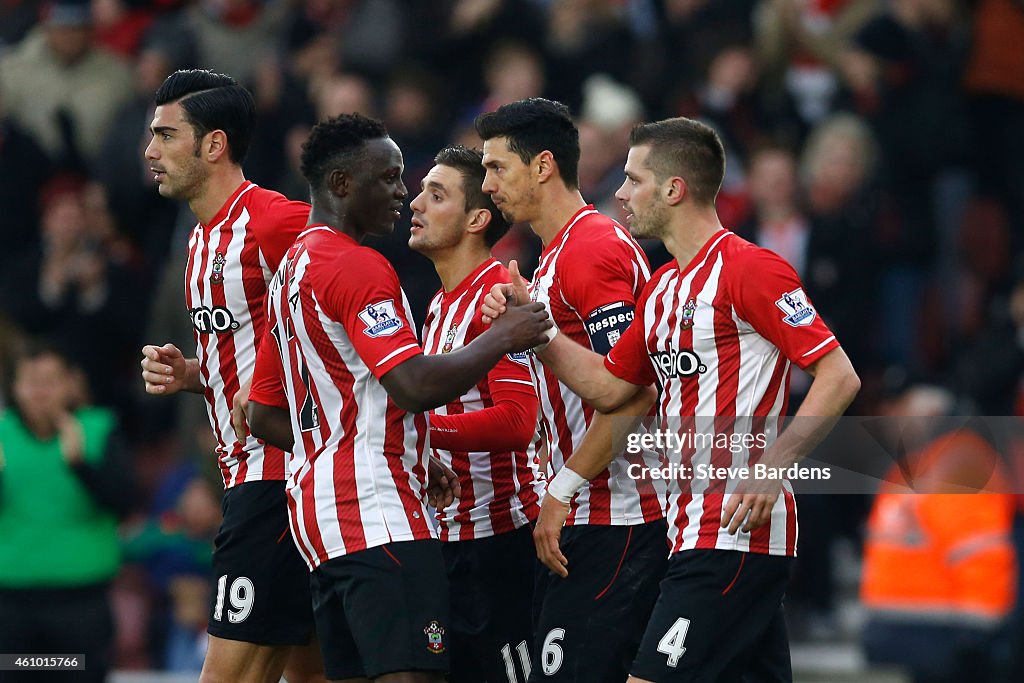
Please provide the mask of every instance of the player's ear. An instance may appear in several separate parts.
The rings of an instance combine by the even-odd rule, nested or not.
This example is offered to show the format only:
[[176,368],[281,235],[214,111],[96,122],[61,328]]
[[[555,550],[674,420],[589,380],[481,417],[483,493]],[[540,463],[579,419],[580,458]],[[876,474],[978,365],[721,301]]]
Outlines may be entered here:
[[351,185],[351,177],[349,173],[339,167],[331,170],[327,178],[327,187],[332,193],[340,197],[346,197],[349,193]]
[[532,163],[538,180],[542,183],[546,182],[551,178],[557,175],[557,165],[550,150],[544,150],[535,157]]
[[487,228],[491,221],[492,216],[489,210],[481,208],[470,210],[467,219],[466,231],[472,234],[482,234]]
[[217,129],[207,133],[201,142],[201,152],[205,159],[211,163],[215,162],[222,157],[230,158],[230,152],[226,134],[223,130]]
[[686,181],[682,178],[677,176],[669,179],[663,187],[664,196],[667,204],[674,206],[683,201],[688,191]]

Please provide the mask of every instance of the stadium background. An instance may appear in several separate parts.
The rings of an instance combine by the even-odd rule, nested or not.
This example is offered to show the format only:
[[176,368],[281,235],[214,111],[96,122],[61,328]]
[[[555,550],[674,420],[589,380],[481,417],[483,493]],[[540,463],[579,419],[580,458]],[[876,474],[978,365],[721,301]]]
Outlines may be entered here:
[[[255,92],[259,125],[245,168],[248,179],[297,199],[308,198],[297,168],[298,149],[313,122],[324,116],[353,110],[382,118],[403,150],[411,200],[436,151],[451,141],[479,145],[471,125],[476,114],[523,97],[542,95],[568,103],[580,124],[582,195],[613,217],[622,218],[613,194],[621,181],[629,128],[636,122],[678,115],[697,117],[715,126],[727,145],[728,171],[718,206],[724,225],[781,253],[800,271],[808,292],[849,353],[865,384],[853,414],[1020,414],[1024,293],[1024,3],[1009,0],[162,0],[6,0],[0,7],[0,351],[6,358],[24,337],[45,336],[59,344],[79,368],[81,401],[114,407],[130,446],[138,482],[134,514],[123,523],[127,557],[112,596],[118,623],[118,669],[137,672],[195,665],[205,616],[204,557],[219,520],[219,488],[207,421],[198,398],[146,398],[137,373],[142,343],[193,345],[181,290],[186,238],[194,219],[186,207],[158,196],[142,161],[154,89],[175,68],[199,66],[231,74]],[[857,637],[864,614],[857,597],[867,498],[844,495],[802,502],[801,560],[788,600],[796,666],[800,680],[867,680]],[[418,320],[438,283],[428,260],[407,250],[408,211],[391,238],[372,243],[395,263]],[[526,226],[518,226],[495,248],[500,259],[518,258],[532,270],[540,248]],[[660,245],[644,245],[655,267],[669,258]],[[875,673],[873,680],[901,680],[898,674]]]

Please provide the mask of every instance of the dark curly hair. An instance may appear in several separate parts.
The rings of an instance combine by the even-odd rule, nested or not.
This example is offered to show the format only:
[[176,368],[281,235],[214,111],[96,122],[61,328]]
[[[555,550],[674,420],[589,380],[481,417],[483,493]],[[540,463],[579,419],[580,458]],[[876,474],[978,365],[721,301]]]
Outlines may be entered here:
[[361,159],[366,141],[389,137],[387,129],[381,121],[367,117],[357,113],[352,113],[329,118],[317,124],[312,130],[309,137],[302,147],[301,162],[301,173],[314,190],[321,188],[328,173],[335,168],[344,168],[351,169]]

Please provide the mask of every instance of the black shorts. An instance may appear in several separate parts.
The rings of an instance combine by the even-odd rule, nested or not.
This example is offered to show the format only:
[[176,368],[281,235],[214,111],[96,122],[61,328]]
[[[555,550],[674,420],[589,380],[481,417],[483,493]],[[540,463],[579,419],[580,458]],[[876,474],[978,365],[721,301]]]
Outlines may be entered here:
[[625,680],[657,596],[659,583],[666,569],[668,552],[666,522],[658,521],[632,526],[605,526],[587,525],[567,527],[562,532],[561,549],[568,561],[569,578],[563,579],[546,570],[538,577],[537,590],[542,592],[534,642],[532,682],[537,683],[570,682],[621,683]]
[[429,539],[386,544],[328,560],[312,572],[311,581],[315,619],[327,678],[331,680],[365,677],[372,679],[385,674],[405,671],[446,672],[449,668],[449,592],[439,540]]
[[451,589],[451,670],[448,683],[479,683],[486,680],[501,683],[525,683],[531,666],[530,658],[533,640],[532,609],[536,557],[532,536],[532,526],[526,525],[517,530],[486,538],[442,543],[442,549]]
[[313,634],[313,622],[309,570],[294,543],[289,529],[284,481],[255,481],[241,484],[225,491],[222,504],[223,521],[216,537],[212,563],[215,584],[207,632],[216,637],[265,645],[302,645],[310,642]]
[[685,550],[672,557],[656,604],[631,672],[633,676],[659,683],[730,683],[753,679],[761,683],[792,681],[788,639],[783,613],[783,597],[792,567],[792,558],[734,551],[732,550]]

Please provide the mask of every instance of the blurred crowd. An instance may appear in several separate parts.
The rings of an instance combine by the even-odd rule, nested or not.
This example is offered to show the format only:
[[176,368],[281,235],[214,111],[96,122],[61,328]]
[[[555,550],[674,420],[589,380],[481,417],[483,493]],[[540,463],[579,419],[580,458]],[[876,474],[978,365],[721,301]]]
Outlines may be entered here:
[[[1024,411],[1024,89],[1024,1],[1011,0],[6,0],[0,3],[0,354],[8,357],[21,339],[45,337],[80,378],[75,404],[99,406],[116,417],[135,468],[133,508],[121,540],[129,567],[118,574],[115,610],[123,624],[116,657],[122,667],[187,668],[201,661],[208,551],[219,513],[209,430],[199,400],[147,400],[138,375],[139,348],[150,342],[194,347],[182,293],[185,241],[195,219],[185,206],[158,196],[144,160],[154,90],[173,69],[199,66],[230,74],[253,91],[258,107],[257,132],[244,168],[248,179],[297,199],[309,199],[297,167],[300,147],[313,123],[328,115],[356,111],[383,119],[405,155],[405,183],[414,193],[440,147],[453,142],[479,146],[471,123],[477,114],[522,98],[541,95],[568,103],[580,126],[582,195],[614,218],[622,215],[613,193],[621,182],[629,129],[638,122],[683,114],[712,124],[726,143],[729,166],[718,209],[726,226],[783,256],[796,268],[817,307],[842,342],[865,384],[852,412],[877,416],[910,384],[939,385],[953,414],[1018,415]],[[374,243],[395,265],[419,321],[438,283],[430,262],[407,249],[408,216],[390,238]],[[494,249],[499,258],[534,266],[541,247],[525,226],[518,226]],[[859,543],[868,502],[823,503],[827,515]],[[826,575],[834,525],[816,538],[813,523],[807,527],[807,577]],[[834,588],[809,579],[801,599],[827,614]],[[654,267],[670,258],[660,244],[645,245]],[[14,376],[5,363],[5,387]]]

